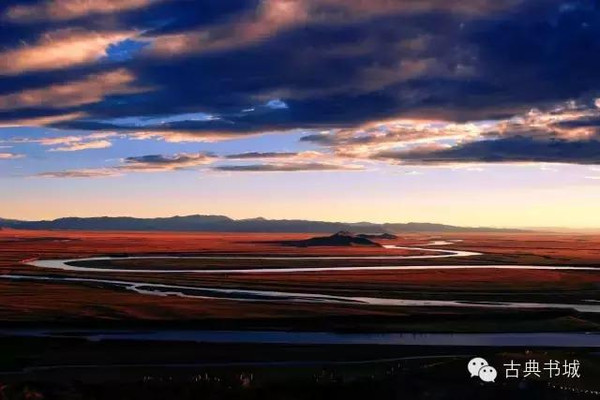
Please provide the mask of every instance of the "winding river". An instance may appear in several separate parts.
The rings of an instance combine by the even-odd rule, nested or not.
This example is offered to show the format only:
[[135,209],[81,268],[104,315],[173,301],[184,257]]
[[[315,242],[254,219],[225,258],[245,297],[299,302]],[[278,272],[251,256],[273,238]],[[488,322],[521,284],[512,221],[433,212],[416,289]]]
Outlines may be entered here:
[[[152,283],[141,280],[129,281],[101,278],[6,274],[0,275],[0,279],[35,282],[51,282],[99,286],[132,291],[143,295],[170,296],[204,299],[223,299],[235,301],[293,302],[314,303],[331,303],[378,306],[446,307],[481,308],[539,308],[572,309],[582,312],[600,313],[600,305],[593,298],[577,304],[520,302],[404,299],[380,297],[338,296],[316,293],[310,293],[241,289],[226,289],[205,287]],[[388,245],[388,249],[408,250],[428,252],[433,254],[419,255],[344,256],[302,256],[298,257],[256,256],[196,256],[192,257],[178,256],[138,256],[124,258],[102,257],[71,259],[41,260],[25,260],[25,264],[43,269],[85,272],[113,272],[141,274],[169,274],[178,273],[211,274],[305,273],[340,271],[380,270],[430,270],[453,269],[494,269],[598,271],[598,268],[588,267],[521,265],[430,265],[408,266],[391,265],[379,266],[317,267],[283,268],[213,269],[127,269],[107,267],[88,267],[72,264],[89,261],[98,262],[120,259],[134,260],[153,259],[245,260],[367,260],[436,259],[452,257],[469,257],[483,254],[475,252],[424,247],[407,247]],[[433,242],[426,245],[448,245],[452,242]]]

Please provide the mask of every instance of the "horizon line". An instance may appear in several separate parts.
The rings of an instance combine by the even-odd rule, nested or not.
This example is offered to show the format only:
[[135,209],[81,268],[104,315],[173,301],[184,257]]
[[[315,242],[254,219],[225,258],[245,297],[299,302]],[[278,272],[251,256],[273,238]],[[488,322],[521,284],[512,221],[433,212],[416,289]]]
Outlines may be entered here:
[[0,220],[8,220],[24,222],[49,222],[68,218],[79,219],[112,218],[151,219],[158,219],[181,218],[200,216],[205,217],[220,217],[227,218],[233,221],[257,220],[276,221],[302,221],[338,224],[365,224],[374,225],[397,224],[407,225],[408,224],[422,224],[441,225],[468,228],[512,229],[519,230],[549,231],[554,230],[585,231],[600,231],[600,227],[581,227],[555,226],[507,226],[485,225],[458,225],[450,223],[440,222],[418,222],[414,221],[402,222],[389,222],[355,221],[325,220],[317,219],[295,218],[270,218],[259,216],[252,217],[236,218],[223,214],[179,214],[163,216],[153,216],[149,217],[128,215],[105,215],[83,216],[65,216],[50,218],[33,219],[11,218],[0,217]]

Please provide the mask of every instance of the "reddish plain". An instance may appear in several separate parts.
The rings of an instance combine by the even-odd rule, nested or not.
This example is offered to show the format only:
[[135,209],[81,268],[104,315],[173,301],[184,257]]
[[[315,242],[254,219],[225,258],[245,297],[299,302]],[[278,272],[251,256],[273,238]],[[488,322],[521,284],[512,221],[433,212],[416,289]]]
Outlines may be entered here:
[[[487,264],[492,263],[556,265],[582,265],[599,267],[598,272],[573,271],[468,269],[420,271],[337,271],[316,273],[197,275],[189,273],[175,274],[144,274],[143,281],[216,287],[253,288],[351,295],[417,296],[426,292],[439,296],[455,293],[483,294],[503,291],[524,301],[546,295],[573,298],[582,293],[587,296],[598,296],[600,285],[600,235],[472,233],[451,234],[421,233],[403,235],[398,239],[386,243],[408,246],[422,246],[436,240],[460,240],[453,244],[431,248],[469,250],[485,254],[477,257],[394,261],[393,265],[448,264]],[[80,319],[112,320],[116,321],[147,320],[161,321],[218,319],[222,320],[312,318],[374,316],[397,320],[406,317],[427,316],[425,325],[442,322],[457,313],[479,316],[489,314],[489,310],[452,310],[433,308],[357,306],[344,304],[309,304],[282,302],[260,302],[151,296],[113,289],[61,283],[37,283],[0,280],[0,319],[6,321],[72,321]],[[0,235],[0,273],[26,275],[64,275],[93,278],[108,277],[124,280],[140,280],[140,275],[135,273],[50,271],[26,265],[22,261],[28,259],[76,258],[110,254],[145,255],[159,254],[288,255],[406,255],[423,254],[418,251],[357,247],[324,247],[298,248],[278,245],[273,241],[305,239],[316,235],[310,234],[125,232],[37,231],[1,230]],[[579,316],[568,313],[559,317],[571,324],[576,320],[589,330],[597,325]],[[249,266],[261,266],[260,261],[251,262]],[[500,316],[509,312],[498,311],[493,314]]]

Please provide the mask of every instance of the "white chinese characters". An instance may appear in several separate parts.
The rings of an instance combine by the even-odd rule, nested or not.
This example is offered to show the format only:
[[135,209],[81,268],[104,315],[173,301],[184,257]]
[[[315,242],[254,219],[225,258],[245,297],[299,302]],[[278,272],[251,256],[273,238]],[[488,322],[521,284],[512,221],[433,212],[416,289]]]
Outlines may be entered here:
[[546,376],[550,378],[561,376],[569,378],[581,378],[579,360],[565,360],[561,363],[557,360],[550,360],[540,365],[540,362],[536,360],[530,359],[523,364],[517,363],[513,360],[508,363],[502,364],[505,368],[505,378],[509,379],[514,378],[524,378],[535,377],[539,378],[543,376]]

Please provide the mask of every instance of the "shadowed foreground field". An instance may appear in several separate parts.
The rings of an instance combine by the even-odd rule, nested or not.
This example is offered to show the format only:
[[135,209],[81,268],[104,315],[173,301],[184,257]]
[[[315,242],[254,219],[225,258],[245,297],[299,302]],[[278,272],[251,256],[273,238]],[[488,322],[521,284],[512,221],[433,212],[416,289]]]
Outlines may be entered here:
[[[546,349],[527,350],[522,348],[490,349],[345,345],[324,346],[302,345],[219,344],[134,342],[91,342],[74,338],[54,339],[26,339],[14,338],[0,341],[0,399],[130,399],[347,399],[521,399],[594,399],[600,392],[597,378],[600,373],[599,358],[588,350]],[[549,378],[545,371],[537,376],[506,378],[503,365],[512,361],[522,365],[531,358],[543,364],[549,360],[579,360],[579,379],[560,376]],[[473,354],[484,358],[499,371],[496,382],[486,384],[468,374],[466,366]]]
[[[500,301],[581,303],[600,298],[600,237],[590,235],[528,234],[406,234],[397,239],[379,241],[384,244],[470,251],[482,253],[478,256],[435,259],[364,260],[234,260],[162,259],[134,260],[126,257],[175,255],[316,256],[401,256],[424,255],[427,251],[358,247],[322,247],[300,248],[278,245],[277,241],[307,239],[313,234],[244,234],[116,232],[39,231],[0,230],[0,273],[13,275],[90,278],[218,288],[249,289],[350,296],[374,296],[386,298],[451,300],[458,298],[465,301]],[[102,325],[104,321],[112,326],[167,324],[171,321],[196,326],[268,327],[411,331],[578,330],[599,330],[599,317],[566,309],[554,310],[516,310],[434,307],[402,307],[325,303],[320,304],[280,301],[241,301],[142,294],[93,283],[39,282],[0,280],[0,320],[15,324],[45,324],[60,323]],[[490,264],[599,267],[598,271],[518,270],[477,269],[378,271],[338,271],[290,273],[229,274],[159,273],[68,271],[44,269],[27,265],[22,261],[30,259],[82,258],[102,255],[120,256],[101,265],[129,269],[218,269],[320,267],[399,265],[486,265]],[[83,262],[76,265],[98,267],[92,262]]]

